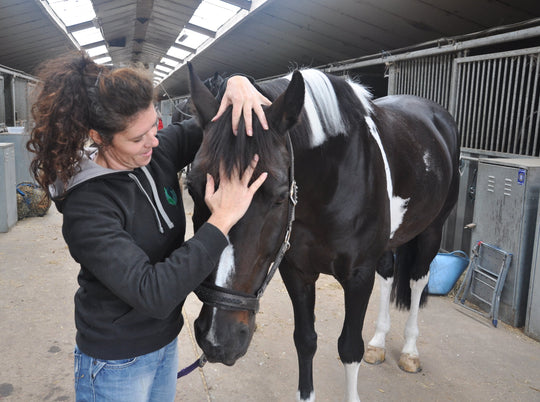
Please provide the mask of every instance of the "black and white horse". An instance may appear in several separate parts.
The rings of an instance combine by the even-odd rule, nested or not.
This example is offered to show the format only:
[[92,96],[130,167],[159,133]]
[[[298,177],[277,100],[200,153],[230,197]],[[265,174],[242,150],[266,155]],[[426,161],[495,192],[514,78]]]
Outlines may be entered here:
[[[184,120],[188,119],[192,117],[191,104],[192,104],[191,100],[188,96],[187,98],[181,99],[178,103],[174,105],[171,118],[171,123],[180,122]],[[214,96],[217,96],[219,92],[221,87],[225,80],[221,74],[216,71],[213,76],[208,78],[203,81],[204,84],[210,91]]]
[[[246,352],[254,331],[258,300],[268,281],[267,273],[273,261],[278,263],[290,243],[279,268],[293,305],[295,326],[294,337],[299,366],[298,401],[314,401],[312,362],[318,344],[314,326],[315,283],[320,274],[333,275],[344,290],[345,318],[338,344],[339,355],[346,371],[346,401],[358,401],[357,378],[362,357],[376,363],[384,359],[385,336],[390,326],[388,307],[392,288],[399,306],[410,309],[400,367],[414,372],[420,369],[416,340],[418,336],[417,315],[429,274],[429,266],[439,249],[442,227],[457,198],[459,149],[457,128],[452,118],[442,107],[427,100],[411,96],[389,96],[373,102],[367,90],[357,83],[310,69],[261,84],[261,90],[274,103],[265,111],[271,129],[264,131],[255,117],[253,138],[242,134],[242,124],[237,136],[232,135],[230,111],[215,122],[210,122],[218,107],[217,101],[191,72],[191,95],[204,130],[203,142],[193,164],[188,186],[194,200],[194,225],[196,229],[208,218],[209,212],[204,202],[205,174],[210,173],[216,178],[221,163],[228,175],[235,168],[244,169],[256,153],[260,158],[255,177],[262,171],[270,172],[268,178],[256,194],[248,211],[229,233],[229,242],[215,271],[196,292],[204,303],[195,325],[197,340],[209,361],[231,365]],[[381,276],[382,302],[375,337],[369,342],[366,356],[362,335],[363,323],[376,272]],[[295,200],[295,182],[298,187],[298,201]]]

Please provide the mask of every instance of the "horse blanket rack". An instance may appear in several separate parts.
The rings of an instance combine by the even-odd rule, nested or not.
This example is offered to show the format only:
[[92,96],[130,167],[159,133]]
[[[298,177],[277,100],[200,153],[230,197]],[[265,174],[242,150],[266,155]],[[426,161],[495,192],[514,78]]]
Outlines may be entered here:
[[[497,328],[499,304],[502,291],[510,263],[512,258],[512,254],[492,245],[479,241],[472,251],[472,255],[465,279],[460,286],[458,291],[454,298],[454,302],[470,310],[478,313],[492,320],[492,324]],[[476,308],[471,307],[465,304],[466,299],[474,301],[479,300],[490,307],[489,313],[485,313]]]

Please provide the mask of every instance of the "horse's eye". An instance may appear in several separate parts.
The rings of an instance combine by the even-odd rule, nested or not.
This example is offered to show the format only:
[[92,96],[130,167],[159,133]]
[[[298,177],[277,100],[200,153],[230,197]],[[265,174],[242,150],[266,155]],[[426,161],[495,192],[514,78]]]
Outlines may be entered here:
[[277,205],[275,206],[281,205],[287,201],[288,197],[288,192],[283,192],[285,193],[281,193],[277,199],[276,199],[274,204]]

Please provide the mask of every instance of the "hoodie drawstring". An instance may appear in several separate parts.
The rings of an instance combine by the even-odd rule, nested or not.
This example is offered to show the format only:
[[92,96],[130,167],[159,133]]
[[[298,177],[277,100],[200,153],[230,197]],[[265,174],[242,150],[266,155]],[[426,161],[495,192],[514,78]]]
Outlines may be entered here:
[[141,169],[144,173],[149,181],[157,208],[169,229],[171,229],[175,226],[166,213],[160,200],[157,190],[155,182],[153,178],[150,174],[145,165]]
[[132,173],[127,174],[131,179],[135,181],[141,191],[144,193],[152,207],[157,221],[160,233],[164,233],[164,229],[163,228],[156,208],[150,197],[143,187],[141,183],[137,177]]

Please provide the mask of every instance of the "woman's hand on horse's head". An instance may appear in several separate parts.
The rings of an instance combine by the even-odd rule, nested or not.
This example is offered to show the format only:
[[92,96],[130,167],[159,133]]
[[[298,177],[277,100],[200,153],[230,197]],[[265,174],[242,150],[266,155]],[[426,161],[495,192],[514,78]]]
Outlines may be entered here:
[[267,98],[257,91],[257,90],[246,77],[240,76],[234,76],[228,79],[226,90],[217,113],[211,121],[217,120],[224,112],[228,106],[233,105],[232,116],[232,130],[236,136],[240,119],[243,114],[247,136],[253,136],[252,123],[252,115],[251,111],[253,110],[257,116],[263,128],[267,131],[268,125],[262,106],[272,104]]
[[207,221],[220,229],[226,236],[229,231],[242,217],[249,207],[255,193],[263,183],[267,177],[267,172],[263,173],[249,185],[258,161],[258,157],[256,154],[251,163],[242,174],[236,169],[234,169],[230,178],[224,173],[223,164],[220,168],[220,174],[219,187],[215,190],[215,182],[212,176],[207,173],[207,179],[205,195],[205,201],[212,214]]

